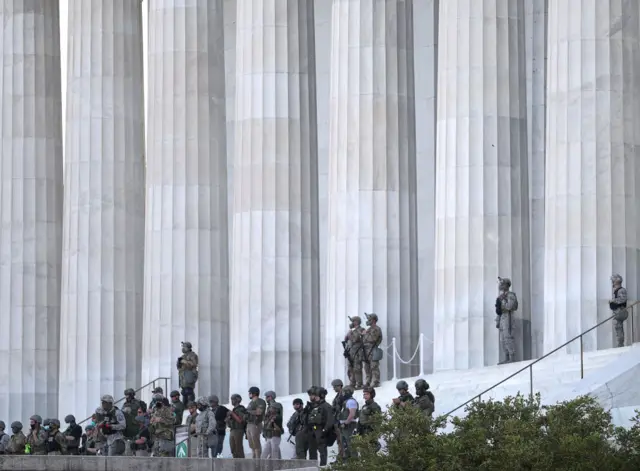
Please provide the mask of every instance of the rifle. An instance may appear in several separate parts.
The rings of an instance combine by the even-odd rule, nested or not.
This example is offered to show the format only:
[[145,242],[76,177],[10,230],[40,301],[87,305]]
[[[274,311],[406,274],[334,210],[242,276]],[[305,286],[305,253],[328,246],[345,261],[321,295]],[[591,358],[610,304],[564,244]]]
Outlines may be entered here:
[[291,441],[292,436],[290,433],[289,436],[286,441],[291,444],[295,444]]
[[343,349],[343,355],[347,360],[349,364],[350,367],[353,367],[353,361],[350,354],[350,349],[347,345],[347,341],[345,340],[346,341],[342,341]]

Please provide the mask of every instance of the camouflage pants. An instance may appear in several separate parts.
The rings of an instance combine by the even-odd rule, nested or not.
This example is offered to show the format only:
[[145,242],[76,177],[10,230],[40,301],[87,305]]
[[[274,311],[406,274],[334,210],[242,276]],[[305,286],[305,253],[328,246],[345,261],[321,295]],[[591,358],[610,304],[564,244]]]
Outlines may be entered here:
[[209,445],[208,447],[209,440],[209,436],[204,434],[200,434],[193,438],[195,446],[196,444],[197,456],[199,458],[209,458]]
[[175,452],[174,448],[174,444],[172,440],[161,439],[155,438],[153,446],[153,457],[173,457]]
[[512,314],[508,312],[501,315],[499,321],[499,332],[501,348],[508,360],[514,361],[515,357],[515,342],[512,329],[513,329]]
[[365,360],[364,366],[365,376],[366,374],[365,384],[375,387],[378,387],[380,384],[380,376],[379,361],[372,361],[366,362]]
[[624,327],[623,322],[625,321],[614,320],[614,328],[616,336],[617,346],[618,347],[623,347],[625,339],[624,338]]
[[363,383],[363,370],[362,361],[355,361],[348,365],[347,373],[351,386],[355,388],[357,387],[361,387]]

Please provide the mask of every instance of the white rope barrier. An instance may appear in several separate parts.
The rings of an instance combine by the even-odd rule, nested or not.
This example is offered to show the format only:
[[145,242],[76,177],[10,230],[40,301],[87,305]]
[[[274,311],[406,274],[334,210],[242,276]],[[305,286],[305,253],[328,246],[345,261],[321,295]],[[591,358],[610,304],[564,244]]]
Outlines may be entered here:
[[[393,347],[393,376],[392,380],[397,380],[397,359],[404,365],[417,366],[413,363],[411,363],[416,357],[420,353],[418,366],[420,367],[419,376],[424,376],[424,343],[425,339],[424,334],[421,333],[420,335],[418,344],[413,354],[409,360],[403,360],[398,351],[396,347],[396,337],[392,338],[391,346]],[[430,339],[426,339],[429,343],[433,344],[433,341]]]

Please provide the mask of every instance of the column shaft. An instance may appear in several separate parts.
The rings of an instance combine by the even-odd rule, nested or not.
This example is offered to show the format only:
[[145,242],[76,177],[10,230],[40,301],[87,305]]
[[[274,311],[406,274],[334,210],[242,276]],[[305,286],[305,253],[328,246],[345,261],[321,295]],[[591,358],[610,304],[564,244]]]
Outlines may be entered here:
[[62,221],[62,144],[59,21],[58,0],[1,0],[0,5],[0,23],[4,26],[0,38],[0,141],[0,317],[0,414],[8,429],[12,420],[23,420],[36,412],[45,416],[56,417],[58,408],[58,361],[60,306],[60,276]]
[[175,360],[180,354],[181,341],[190,341],[200,359],[197,394],[215,394],[226,401],[228,391],[229,327],[227,199],[223,0],[150,0],[149,25],[149,114],[146,240],[145,249],[145,287],[143,379],[148,380],[161,376],[171,376],[173,388],[179,387]]
[[[329,178],[329,228],[326,312],[326,383],[335,378],[344,378],[345,362],[340,344],[347,330],[349,316],[360,315],[365,322],[363,312],[377,313],[384,337],[383,348],[396,336],[398,352],[407,361],[417,347],[419,332],[416,222],[416,153],[413,48],[413,0],[373,0],[366,2],[351,0],[335,0],[333,6],[332,31]],[[390,379],[392,362],[385,357],[381,365],[382,379]],[[417,367],[398,368],[399,378],[417,374]]]
[[[638,237],[640,212],[640,166],[637,161],[640,132],[640,63],[638,2],[622,0],[589,1],[579,0],[549,0],[548,74],[546,150],[547,156],[545,198],[545,316],[544,349],[548,351],[611,315],[607,302],[612,297],[610,277],[613,272],[622,274],[630,301],[638,298],[640,241]],[[613,328],[608,324],[593,331],[584,338],[584,349],[607,348],[613,346]],[[579,351],[578,342],[570,350]]]
[[60,352],[60,416],[73,412],[80,421],[98,406],[102,393],[122,397],[125,388],[140,386],[144,221],[144,118],[141,0],[69,0],[65,183],[64,190],[61,341]]
[[532,358],[539,358],[543,353],[544,313],[544,243],[545,139],[546,103],[547,15],[548,0],[527,0],[525,4],[525,28],[527,107],[528,176],[529,192],[531,299],[531,342]]
[[279,396],[302,391],[319,381],[319,353],[318,191],[315,68],[314,53],[314,16],[312,0],[238,0],[237,22],[236,117],[233,220],[231,338],[243,344],[231,358],[231,392],[245,393],[250,385],[258,385],[262,388],[275,388]]
[[440,3],[439,18],[437,142],[435,329],[434,369],[466,369],[498,362],[499,338],[495,323],[495,300],[498,293],[497,276],[511,278],[520,306],[515,319],[516,355],[520,359],[529,357],[529,335],[529,237],[524,10],[524,0],[452,0]]

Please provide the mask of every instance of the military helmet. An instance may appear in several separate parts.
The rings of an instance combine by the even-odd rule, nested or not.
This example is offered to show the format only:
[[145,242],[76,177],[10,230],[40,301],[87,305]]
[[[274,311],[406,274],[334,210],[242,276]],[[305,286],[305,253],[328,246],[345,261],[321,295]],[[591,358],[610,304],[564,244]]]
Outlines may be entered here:
[[310,395],[315,395],[316,393],[316,388],[315,386],[311,386],[307,391],[307,394]]
[[357,323],[361,324],[361,317],[359,316],[352,316],[351,319],[352,322],[354,323],[358,322]]
[[187,408],[193,407],[197,407],[197,402],[191,401],[190,400],[187,404]]
[[30,420],[34,420],[32,421],[39,423],[37,424],[42,424],[43,419],[42,418],[40,415],[32,415],[30,418]]
[[67,415],[64,420],[65,420],[65,423],[75,423],[76,421],[75,417],[72,415]]
[[102,402],[113,404],[114,403],[114,399],[113,396],[106,394],[101,397],[101,402]]
[[162,394],[164,393],[163,388],[158,386],[159,387],[155,387],[152,391],[153,394],[158,393]]
[[199,405],[203,405],[207,406],[209,405],[208,398],[203,396],[202,396],[198,398],[197,403]]
[[43,426],[47,426],[50,425],[51,421],[51,419],[47,418],[46,417],[42,423]]
[[375,388],[373,387],[368,386],[363,388],[363,393],[365,393],[365,392],[370,394],[372,398],[374,398],[376,394]]
[[242,397],[238,394],[232,394],[231,399],[231,401],[238,400],[238,401],[242,401]]
[[180,395],[179,391],[175,390],[173,390],[172,392],[171,390],[170,397],[177,397],[175,396],[179,397]]
[[183,341],[185,342],[182,342],[182,347],[189,348],[187,349],[192,349],[192,345],[191,342],[187,341]]
[[53,425],[54,425],[59,428],[60,426],[60,422],[59,420],[54,418],[55,419],[50,419],[50,424]]
[[22,430],[23,426],[23,424],[22,423],[18,421],[15,421],[11,423],[11,428],[14,429]]
[[429,389],[429,385],[426,380],[422,379],[419,379],[415,381],[415,389],[418,390],[420,389],[425,391]]
[[124,395],[126,396],[131,395],[135,395],[135,390],[132,388],[128,388],[124,391]]
[[331,386],[334,387],[342,387],[343,385],[343,384],[342,380],[338,379],[335,379],[331,382]]
[[299,404],[302,405],[303,403],[302,399],[300,398],[295,398],[293,401],[293,405]]
[[611,281],[614,282],[619,281],[621,284],[623,281],[623,279],[621,275],[617,274],[613,274],[610,278]]
[[249,388],[248,393],[251,395],[258,395],[260,394],[260,390],[258,387],[254,386],[253,386]]
[[5,421],[0,420],[0,429],[3,430],[4,430],[6,426],[4,422]]
[[373,313],[367,315],[368,319],[368,320],[372,320],[377,322],[378,321],[378,317],[377,314]]
[[342,391],[342,394],[346,397],[351,397],[354,393],[355,392],[353,387],[349,386],[345,386]]
[[210,395],[208,398],[209,402],[211,403],[213,402],[218,403],[219,401],[219,400],[218,396],[214,395]]
[[151,398],[157,402],[161,402],[164,398],[164,396],[162,394],[158,393],[154,394]]
[[499,283],[499,285],[506,285],[506,287],[511,287],[512,283],[510,279],[508,278],[504,278],[498,277]]
[[266,397],[270,397],[275,400],[276,396],[276,394],[275,392],[270,390],[270,391],[265,392],[264,396]]
[[409,386],[407,382],[403,380],[401,380],[397,382],[396,387],[397,390],[408,390],[409,388]]
[[318,387],[317,390],[317,395],[323,398],[327,395],[328,391],[323,387]]

